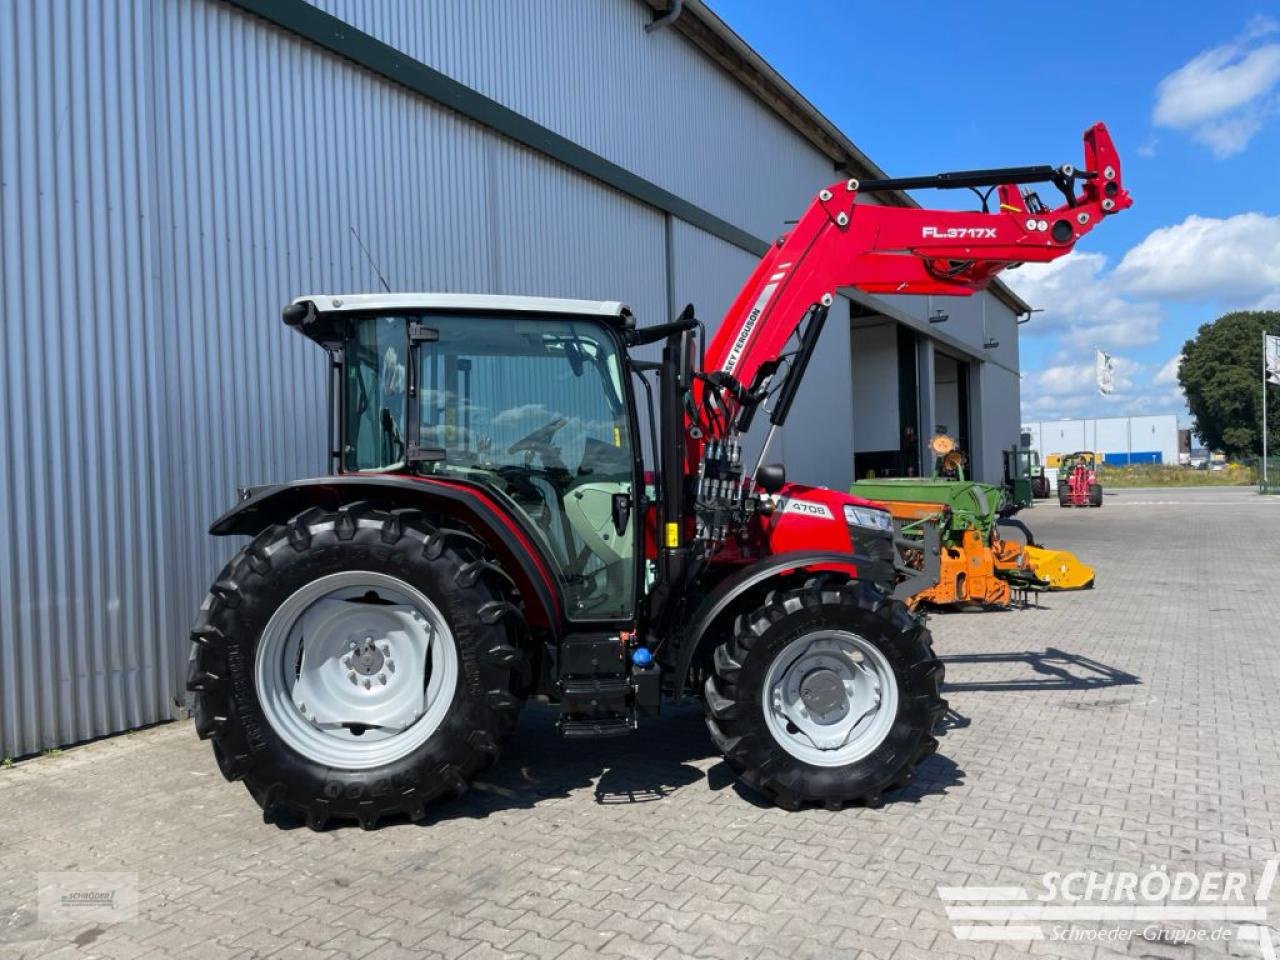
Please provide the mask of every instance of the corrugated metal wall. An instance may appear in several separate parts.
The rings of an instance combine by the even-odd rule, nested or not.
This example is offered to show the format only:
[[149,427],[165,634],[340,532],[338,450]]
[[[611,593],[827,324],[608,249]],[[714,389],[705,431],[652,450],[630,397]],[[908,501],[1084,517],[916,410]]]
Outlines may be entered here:
[[653,10],[637,0],[539,0],[525,3],[496,0],[314,0],[314,5],[670,191],[767,240],[777,236],[811,198],[816,188],[837,179],[830,160],[674,30],[644,31]]
[[30,0],[0,4],[0,294],[3,298],[3,434],[8,451],[0,480],[4,516],[0,552],[0,751],[17,754],[155,720],[173,693],[174,644],[157,643],[177,616],[164,574],[175,562],[178,545],[164,526],[165,475],[161,448],[166,385],[153,283],[155,195],[148,176],[153,137],[146,71],[147,11],[137,4],[87,3],[72,21],[63,5]]
[[13,0],[0,5],[0,269],[4,349],[0,412],[10,455],[0,478],[0,596],[0,754],[16,756],[168,718],[183,695],[187,628],[203,591],[233,545],[204,535],[209,521],[233,502],[234,487],[323,472],[323,355],[280,323],[279,308],[299,292],[376,288],[377,282],[350,230],[358,231],[396,289],[451,289],[624,299],[651,322],[667,316],[663,216],[216,0],[179,0],[142,4],[121,0]]

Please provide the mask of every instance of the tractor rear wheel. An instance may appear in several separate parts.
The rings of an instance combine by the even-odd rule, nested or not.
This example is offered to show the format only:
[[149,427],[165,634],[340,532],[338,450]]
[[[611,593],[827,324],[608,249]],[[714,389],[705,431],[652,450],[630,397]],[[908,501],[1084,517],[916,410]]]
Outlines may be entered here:
[[1060,482],[1058,489],[1058,499],[1060,507],[1064,508],[1069,506],[1069,490],[1067,486]]
[[1101,507],[1103,495],[1101,486],[1096,483],[1089,485],[1089,505],[1092,507]]
[[813,802],[835,810],[852,801],[877,806],[883,793],[910,782],[915,765],[935,752],[938,743],[931,733],[947,708],[940,694],[944,666],[933,654],[929,632],[878,585],[825,574],[796,589],[773,591],[760,608],[737,617],[730,638],[714,651],[713,668],[705,686],[707,722],[712,738],[743,781],[782,807],[792,810]]
[[332,820],[353,820],[370,829],[382,818],[402,814],[420,820],[429,801],[462,793],[473,776],[491,764],[514,726],[528,685],[529,666],[521,645],[526,629],[512,586],[480,541],[465,531],[435,525],[416,511],[382,511],[351,503],[333,512],[315,508],[262,532],[225,567],[211,589],[195,625],[188,688],[193,692],[196,732],[211,740],[219,767],[227,780],[242,780],[268,817],[284,821],[301,819],[317,830]]

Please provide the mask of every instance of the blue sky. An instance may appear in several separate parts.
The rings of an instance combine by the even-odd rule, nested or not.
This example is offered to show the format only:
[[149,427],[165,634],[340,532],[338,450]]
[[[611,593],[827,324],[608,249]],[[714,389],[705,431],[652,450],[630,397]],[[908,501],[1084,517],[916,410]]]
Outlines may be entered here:
[[[1072,254],[1050,266],[1029,266],[1004,274],[1008,283],[1042,312],[1022,328],[1023,410],[1025,419],[1187,411],[1173,375],[1176,355],[1198,326],[1233,308],[1280,308],[1280,3],[1135,3],[1011,4],[1004,2],[861,4],[798,0],[710,0],[719,15],[892,176],[1020,164],[1081,162],[1080,132],[1097,119],[1108,123],[1135,205],[1086,237]],[[1092,348],[1095,343],[1116,357],[1117,389],[1112,397],[1098,397],[1093,385]],[[971,194],[918,192],[924,205],[964,207]]]

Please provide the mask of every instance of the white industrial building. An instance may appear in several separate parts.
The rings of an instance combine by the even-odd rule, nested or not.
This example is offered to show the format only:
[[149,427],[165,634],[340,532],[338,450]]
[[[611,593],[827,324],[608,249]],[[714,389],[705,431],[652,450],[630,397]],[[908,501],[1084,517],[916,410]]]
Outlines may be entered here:
[[1160,415],[1066,420],[1038,421],[1023,424],[1022,431],[1030,436],[1030,447],[1039,451],[1042,459],[1052,455],[1088,450],[1101,454],[1105,463],[1118,465],[1144,463],[1178,464],[1180,451],[1177,414]]
[[[454,0],[12,0],[0,32],[0,289],[5,292],[3,432],[19,449],[0,478],[7,519],[0,558],[0,701],[0,754],[16,756],[168,718],[182,701],[188,627],[208,583],[235,545],[206,536],[208,523],[233,502],[236,488],[325,472],[325,357],[280,321],[280,307],[299,293],[379,289],[365,246],[393,289],[492,292],[624,300],[643,324],[666,321],[687,302],[713,327],[764,249],[827,183],[885,174],[836,128],[698,0],[549,0],[539,3]],[[777,453],[792,477],[839,487],[868,472],[907,474],[929,469],[924,440],[940,429],[958,436],[979,479],[998,480],[1002,450],[1019,439],[1018,315],[1029,307],[1001,285],[974,299],[839,298]],[[922,135],[904,116],[901,137]]]

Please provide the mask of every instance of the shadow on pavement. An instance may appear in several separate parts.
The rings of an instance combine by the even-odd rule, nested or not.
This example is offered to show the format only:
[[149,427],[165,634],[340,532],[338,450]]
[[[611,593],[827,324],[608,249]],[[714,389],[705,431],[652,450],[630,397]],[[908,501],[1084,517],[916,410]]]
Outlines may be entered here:
[[[757,807],[772,806],[767,800],[737,781],[730,767],[721,760],[705,772],[694,763],[719,756],[706,731],[700,702],[666,708],[660,717],[642,719],[640,729],[627,737],[564,742],[555,731],[556,706],[531,701],[522,712],[520,726],[495,766],[480,776],[462,798],[430,807],[421,827],[459,818],[480,819],[507,811],[528,809],[545,802],[569,797],[572,793],[593,789],[596,804],[624,806],[662,801],[682,789],[705,779],[712,792],[732,787],[745,802]],[[918,765],[912,784],[884,795],[885,803],[914,802],[962,783],[963,772],[950,760],[936,754]],[[410,821],[387,817],[382,828]],[[302,825],[282,822],[276,824],[287,830]],[[356,826],[334,822],[328,830]]]
[[[948,672],[943,692],[1062,691],[1097,689],[1141,684],[1141,677],[1078,654],[1074,654],[1054,648],[1046,648],[1043,652],[1030,650],[983,654],[962,654],[941,656]],[[1002,669],[999,674],[1014,673],[1010,676],[982,677],[984,671],[978,670],[976,679],[966,679],[970,671],[954,669],[955,667],[1001,665],[1005,666],[1022,665],[1028,669],[1021,671]]]

